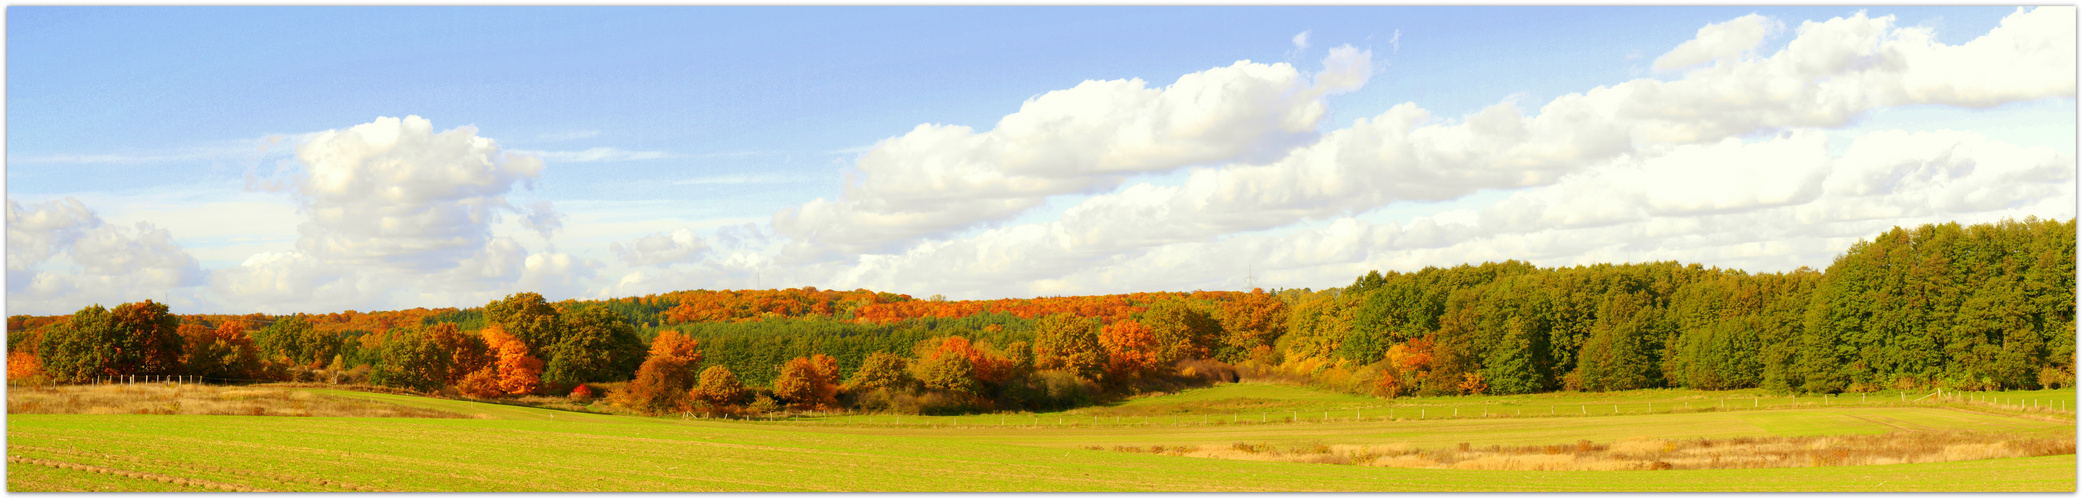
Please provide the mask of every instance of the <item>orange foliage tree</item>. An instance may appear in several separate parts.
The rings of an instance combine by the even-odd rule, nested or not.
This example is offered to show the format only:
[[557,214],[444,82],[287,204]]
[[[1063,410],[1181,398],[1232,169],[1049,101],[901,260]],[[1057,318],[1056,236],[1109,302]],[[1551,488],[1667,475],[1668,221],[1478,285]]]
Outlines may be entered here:
[[41,381],[42,377],[42,365],[40,360],[34,355],[28,352],[18,351],[8,353],[7,380],[16,383]]
[[257,348],[246,332],[246,321],[234,318],[220,322],[216,328],[210,329],[198,324],[182,324],[178,330],[185,344],[181,364],[187,373],[212,378],[248,378],[260,367]]
[[1217,310],[1216,318],[1221,325],[1224,336],[1215,353],[1217,360],[1233,363],[1247,359],[1253,349],[1262,346],[1271,346],[1273,341],[1285,333],[1287,318],[1287,304],[1276,296],[1266,293],[1260,289],[1254,289],[1251,293],[1238,295],[1221,303]]
[[536,393],[541,387],[542,361],[530,355],[528,346],[519,339],[507,334],[502,328],[495,324],[484,329],[480,333],[488,347],[497,353],[497,362],[490,370],[499,392],[506,395],[522,395]]
[[773,393],[779,398],[788,403],[790,407],[801,410],[833,408],[837,406],[836,396],[838,391],[838,370],[835,358],[822,354],[815,354],[809,357],[799,357],[786,362],[774,383]]
[[1160,347],[1149,328],[1134,320],[1126,320],[1101,328],[1100,342],[1106,351],[1108,359],[1107,370],[1110,379],[1116,382],[1153,372],[1158,368],[1157,364]]
[[702,359],[702,355],[698,345],[698,341],[673,330],[661,331],[654,339],[649,350],[648,357],[670,356],[679,358],[691,364],[698,364]]
[[464,333],[454,323],[442,322],[430,328],[427,333],[441,355],[448,359],[448,365],[441,375],[442,382],[447,385],[457,385],[472,373],[493,365],[496,359],[484,338],[480,335],[471,335]]
[[654,338],[647,359],[639,368],[633,380],[622,390],[615,393],[613,399],[614,403],[648,414],[655,414],[678,411],[686,405],[695,381],[689,368],[701,361],[702,354],[697,348],[698,342],[673,331],[664,331]]

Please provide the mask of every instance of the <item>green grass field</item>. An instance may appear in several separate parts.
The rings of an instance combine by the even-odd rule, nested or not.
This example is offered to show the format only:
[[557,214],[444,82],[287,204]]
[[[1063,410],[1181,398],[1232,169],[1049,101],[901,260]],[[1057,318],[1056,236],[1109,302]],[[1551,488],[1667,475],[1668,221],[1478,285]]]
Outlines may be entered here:
[[[11,415],[7,418],[10,491],[206,491],[239,490],[342,491],[1741,491],[2074,491],[2075,455],[1901,465],[1619,472],[1549,472],[1412,469],[1230,460],[1091,450],[1092,445],[1217,445],[1235,442],[1267,443],[1548,444],[1640,438],[1823,435],[1958,429],[2038,435],[2074,435],[2073,414],[2020,414],[1961,405],[1817,406],[1750,410],[1549,417],[1380,420],[1369,412],[1391,408],[1444,408],[1531,409],[1547,404],[1633,404],[1717,400],[1721,394],[1686,391],[1399,400],[1394,404],[1285,386],[1234,384],[1065,413],[1062,418],[1122,418],[1123,424],[1031,425],[1056,414],[1028,415],[1028,426],[1009,421],[1015,416],[909,417],[900,425],[834,417],[777,422],[753,422],[612,416],[381,394],[349,393],[345,396],[481,415],[481,419],[323,418],[174,415]],[[1185,417],[1277,408],[1288,411],[1360,411],[1363,419],[1227,425],[1187,423]]]

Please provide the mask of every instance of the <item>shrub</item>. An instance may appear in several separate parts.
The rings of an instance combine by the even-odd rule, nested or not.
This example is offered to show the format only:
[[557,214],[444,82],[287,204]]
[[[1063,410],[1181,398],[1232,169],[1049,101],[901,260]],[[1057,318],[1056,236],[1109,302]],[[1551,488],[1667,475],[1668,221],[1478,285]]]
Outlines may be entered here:
[[723,366],[717,365],[708,367],[700,374],[698,383],[688,394],[689,399],[701,406],[704,410],[713,415],[731,413],[744,398],[747,393],[732,371]]
[[879,390],[905,390],[917,385],[917,381],[911,376],[905,359],[888,352],[877,351],[867,356],[861,366],[846,384],[848,392],[871,392]]
[[639,368],[637,375],[626,388],[615,393],[612,401],[616,404],[647,414],[656,414],[677,411],[687,404],[689,393],[694,384],[693,378],[684,360],[680,356],[653,356]]
[[500,387],[496,367],[486,367],[470,374],[463,379],[457,386],[458,391],[465,395],[478,398],[490,398],[502,396],[506,394]]
[[816,354],[810,357],[798,357],[787,362],[774,383],[773,393],[792,408],[801,410],[831,408],[837,405],[835,396],[838,391],[836,360],[823,354]]

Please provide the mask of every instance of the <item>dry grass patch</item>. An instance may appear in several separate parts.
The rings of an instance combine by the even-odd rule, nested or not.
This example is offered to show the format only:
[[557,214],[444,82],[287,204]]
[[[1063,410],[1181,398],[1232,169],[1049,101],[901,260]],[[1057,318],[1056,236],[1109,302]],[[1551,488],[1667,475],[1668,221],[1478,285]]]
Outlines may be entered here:
[[476,418],[456,413],[349,398],[325,396],[291,388],[258,386],[217,386],[186,384],[107,384],[31,388],[17,387],[8,391],[8,414],[152,414],[329,417],[461,418]]
[[1686,440],[1626,439],[1603,445],[1584,440],[1572,444],[1476,447],[1466,443],[1434,449],[1419,449],[1406,444],[1372,445],[1331,445],[1312,443],[1283,449],[1272,445],[1241,443],[1192,447],[1086,446],[1090,449],[1151,453],[1202,458],[1373,466],[1380,467],[1483,470],[1599,471],[1698,469],[1741,469],[1926,463],[2075,454],[2075,437],[2027,437],[1994,432],[1951,432],[1837,436],[1767,437]]

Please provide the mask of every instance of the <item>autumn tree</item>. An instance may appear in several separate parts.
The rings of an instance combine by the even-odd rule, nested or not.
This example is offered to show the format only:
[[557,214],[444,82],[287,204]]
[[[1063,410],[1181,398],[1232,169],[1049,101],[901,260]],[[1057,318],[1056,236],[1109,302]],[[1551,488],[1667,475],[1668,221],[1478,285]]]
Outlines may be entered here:
[[911,367],[915,377],[928,389],[968,395],[982,394],[983,387],[979,380],[979,371],[972,359],[978,356],[973,353],[974,348],[966,338],[958,336],[949,336],[942,339],[921,355],[919,361]]
[[1159,357],[1162,349],[1149,328],[1134,320],[1126,320],[1102,327],[1100,335],[1100,343],[1107,353],[1108,358],[1107,371],[1111,382],[1115,383],[1154,372],[1160,368]]
[[45,372],[57,381],[74,382],[89,380],[96,376],[122,376],[138,374],[169,374],[177,371],[182,350],[182,340],[178,332],[178,319],[169,314],[165,305],[146,300],[138,303],[125,303],[112,311],[97,305],[83,308],[68,320],[48,328],[39,348]]
[[884,351],[878,351],[868,355],[846,384],[848,391],[871,391],[880,389],[897,390],[907,389],[917,384],[916,379],[910,375],[907,362],[903,357]]
[[732,371],[722,366],[710,366],[701,372],[698,383],[689,393],[689,398],[711,415],[723,414],[733,412],[737,406],[744,402],[747,392]]
[[1204,359],[1210,356],[1221,332],[1220,325],[1209,313],[1194,306],[1184,299],[1177,297],[1155,303],[1141,315],[1140,323],[1148,328],[1156,345],[1156,356],[1152,362],[1159,367],[1168,367],[1179,361],[1191,359]]
[[541,388],[541,377],[544,363],[532,356],[525,342],[508,334],[498,324],[491,324],[479,332],[491,352],[495,352],[497,357],[496,365],[482,370],[483,376],[474,373],[470,379],[477,379],[481,388],[484,379],[491,380],[499,393],[506,395],[523,395],[535,393]]
[[1288,310],[1286,304],[1277,297],[1255,288],[1251,293],[1222,302],[1215,315],[1223,333],[1221,340],[1214,353],[1217,360],[1234,363],[1244,360],[1255,347],[1269,346],[1285,332]]
[[697,342],[674,331],[665,331],[654,337],[646,360],[639,368],[633,380],[621,391],[615,393],[615,403],[649,414],[654,414],[675,411],[685,406],[695,381],[691,368],[701,361],[702,354],[697,348]]
[[306,318],[300,315],[291,315],[280,319],[262,329],[254,335],[254,341],[261,357],[267,360],[284,361],[296,366],[317,367],[329,362],[339,351],[342,342],[338,337],[315,329]]
[[183,338],[184,348],[181,363],[187,373],[209,378],[247,378],[259,367],[259,354],[251,338],[246,335],[245,322],[237,319],[221,322],[215,329],[196,324],[182,324],[179,330]]
[[446,368],[440,378],[442,385],[457,385],[470,374],[483,369],[494,364],[495,357],[481,336],[464,333],[455,323],[441,322],[427,329],[426,333],[440,355],[446,359]]
[[651,342],[647,358],[665,356],[680,358],[690,364],[699,364],[702,359],[702,353],[699,349],[699,342],[673,330],[667,330],[659,333]]
[[7,380],[11,383],[36,383],[46,380],[40,359],[30,352],[14,351],[7,354]]
[[798,357],[787,362],[781,370],[781,374],[774,382],[773,393],[792,408],[802,410],[836,408],[836,395],[838,391],[837,367],[836,360],[824,354],[816,354],[809,357]]
[[551,305],[539,294],[531,292],[520,292],[487,304],[483,313],[488,324],[497,325],[507,334],[519,340],[529,348],[529,356],[538,359],[548,359],[552,357],[550,351],[562,338],[566,325],[559,311]]
[[1107,355],[1099,340],[1100,326],[1095,321],[1064,313],[1044,317],[1035,327],[1034,354],[1034,368],[1045,370],[1063,370],[1090,379],[1095,379],[1106,369]]

